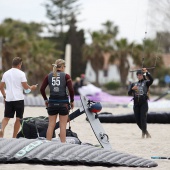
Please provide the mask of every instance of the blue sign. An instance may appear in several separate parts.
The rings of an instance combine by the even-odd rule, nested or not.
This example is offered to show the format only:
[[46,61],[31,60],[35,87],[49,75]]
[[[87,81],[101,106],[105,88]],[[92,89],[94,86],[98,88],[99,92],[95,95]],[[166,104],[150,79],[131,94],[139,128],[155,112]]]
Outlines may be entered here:
[[170,75],[166,75],[164,78],[165,83],[169,84],[170,82]]

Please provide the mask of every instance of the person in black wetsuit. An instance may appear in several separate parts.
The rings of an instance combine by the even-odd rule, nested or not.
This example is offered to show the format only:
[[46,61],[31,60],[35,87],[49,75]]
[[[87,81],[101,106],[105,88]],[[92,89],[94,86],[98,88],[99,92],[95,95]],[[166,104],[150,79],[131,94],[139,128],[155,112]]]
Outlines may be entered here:
[[[153,79],[151,75],[147,70],[146,68],[142,68],[142,70],[138,70],[136,74],[138,79],[138,82],[132,83],[128,91],[128,95],[132,95],[134,96],[133,101],[134,99],[134,104],[133,108],[136,121],[137,124],[142,131],[142,138],[145,138],[146,135],[146,138],[151,138],[151,136],[147,130],[147,121],[148,103],[148,94],[149,86],[152,85],[153,81]],[[147,79],[145,78],[143,74],[146,74]]]

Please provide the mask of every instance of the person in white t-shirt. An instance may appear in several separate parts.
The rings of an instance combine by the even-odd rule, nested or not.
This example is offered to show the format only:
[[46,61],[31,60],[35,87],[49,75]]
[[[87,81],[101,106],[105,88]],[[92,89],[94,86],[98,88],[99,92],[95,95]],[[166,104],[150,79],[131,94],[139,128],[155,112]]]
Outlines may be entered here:
[[[35,90],[37,87],[37,85],[28,86],[27,81],[25,73],[22,71],[21,70],[22,63],[22,59],[18,57],[15,57],[12,62],[12,68],[7,71],[3,74],[2,79],[0,83],[0,90],[3,96],[5,105],[4,116],[1,126],[0,135],[1,139],[3,137],[6,125],[7,125],[10,118],[14,118],[15,113],[16,111],[16,120],[14,125],[13,138],[16,138],[18,132],[20,128],[20,119],[24,118],[23,117],[24,109],[24,97],[23,90]],[[4,88],[6,85],[6,91]]]

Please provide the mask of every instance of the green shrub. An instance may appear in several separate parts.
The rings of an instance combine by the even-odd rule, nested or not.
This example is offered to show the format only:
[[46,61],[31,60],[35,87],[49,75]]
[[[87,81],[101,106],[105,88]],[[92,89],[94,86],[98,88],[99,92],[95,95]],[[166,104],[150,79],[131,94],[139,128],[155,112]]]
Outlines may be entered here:
[[118,82],[109,82],[105,84],[104,87],[109,90],[115,90],[119,88],[120,87],[120,83]]

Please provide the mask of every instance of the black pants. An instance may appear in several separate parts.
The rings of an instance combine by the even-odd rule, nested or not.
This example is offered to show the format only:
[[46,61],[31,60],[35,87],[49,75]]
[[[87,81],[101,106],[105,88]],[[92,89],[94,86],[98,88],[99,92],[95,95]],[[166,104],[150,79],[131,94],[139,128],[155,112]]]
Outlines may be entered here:
[[134,106],[133,108],[136,121],[137,124],[142,131],[142,132],[146,133],[147,129],[147,116],[148,108],[148,104],[147,100],[143,101],[134,101]]

